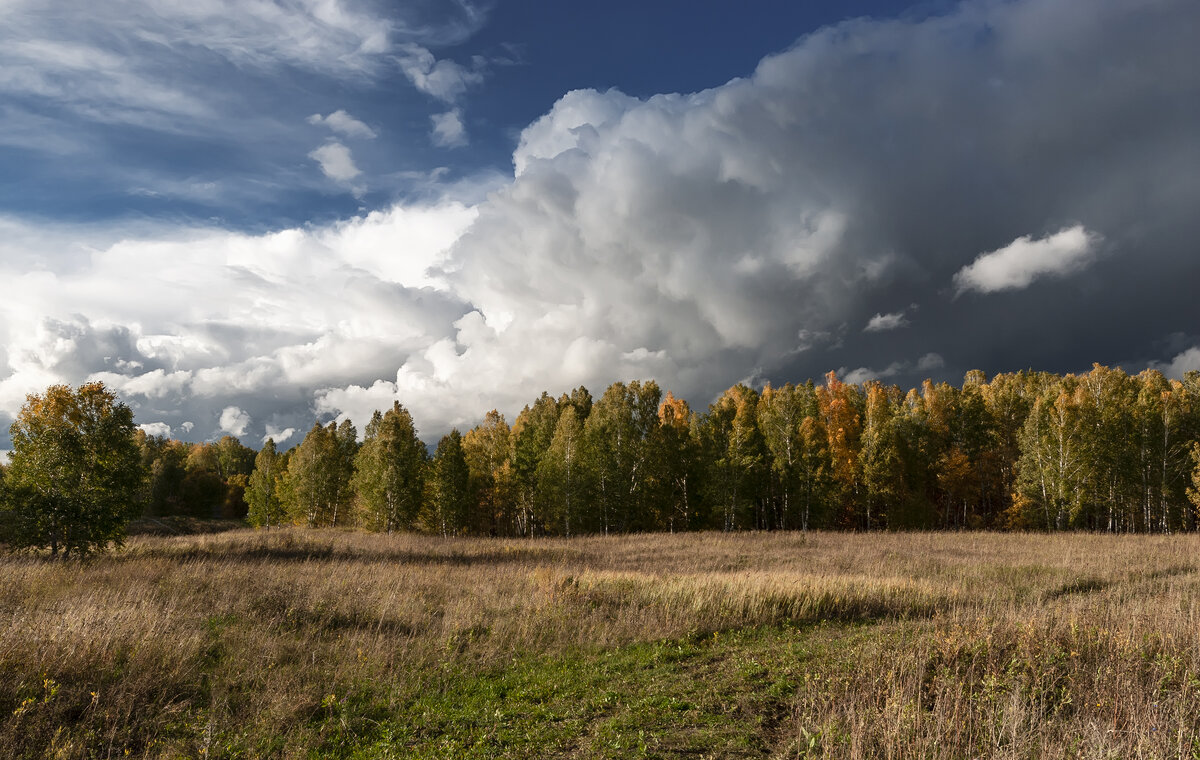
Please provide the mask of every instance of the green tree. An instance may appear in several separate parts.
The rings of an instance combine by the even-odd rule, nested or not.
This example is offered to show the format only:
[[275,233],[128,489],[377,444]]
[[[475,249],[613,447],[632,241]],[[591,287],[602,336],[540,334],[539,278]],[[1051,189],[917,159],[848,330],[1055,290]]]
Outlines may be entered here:
[[253,471],[257,452],[243,444],[235,437],[228,435],[220,439],[216,445],[216,453],[218,473],[224,485],[225,492],[221,510],[222,517],[229,519],[241,519],[247,515],[248,505],[245,499],[245,494],[249,478]]
[[350,420],[346,419],[336,426],[331,423],[334,458],[331,466],[334,474],[334,507],[330,525],[337,527],[340,515],[343,519],[349,518],[350,508],[354,500],[355,493],[352,483],[355,459],[359,449],[356,429]]
[[187,472],[188,445],[178,440],[169,440],[162,437],[148,437],[144,440],[143,457],[143,465],[149,474],[146,486],[144,510],[146,514],[157,516],[177,515],[185,513],[185,498],[183,488]]
[[256,451],[244,445],[236,438],[230,435],[225,435],[215,445],[215,455],[218,474],[227,484],[233,478],[239,475],[249,477],[253,471],[256,459]]
[[798,442],[801,420],[816,413],[816,396],[803,386],[798,388],[790,383],[780,388],[764,387],[757,406],[758,425],[771,458],[771,466],[778,485],[778,498],[772,500],[775,505],[772,521],[777,529],[795,528],[795,497],[798,473]]
[[457,429],[453,429],[439,441],[431,466],[431,482],[429,486],[431,526],[446,536],[459,534],[466,528],[470,507],[470,473],[462,443],[462,437]]
[[374,438],[378,433],[379,428],[382,423],[382,412],[378,409],[373,412],[371,420],[368,423],[364,430],[364,440]]
[[181,512],[199,518],[213,518],[221,516],[227,495],[226,483],[221,476],[217,445],[213,443],[194,443],[189,445],[185,462],[185,473],[180,488],[179,503]]
[[701,519],[698,508],[700,492],[698,487],[700,462],[698,445],[692,430],[693,416],[687,403],[668,392],[659,407],[657,427],[653,431],[650,462],[653,487],[653,503],[658,505],[658,523],[672,532],[698,527]]
[[1139,464],[1153,449],[1156,436],[1148,431],[1139,431],[1136,418],[1139,383],[1119,368],[1113,369],[1096,364],[1091,371],[1080,376],[1073,385],[1073,402],[1078,414],[1075,448],[1080,454],[1078,494],[1068,522],[1073,528],[1100,529],[1113,524],[1114,516],[1140,510],[1139,527],[1148,531],[1157,520],[1158,501],[1148,483],[1144,482]]
[[12,513],[11,545],[17,548],[49,548],[52,556],[81,556],[123,541],[127,525],[140,508],[137,498],[144,476],[131,410],[101,383],[87,383],[74,390],[64,385],[52,386],[41,395],[30,395],[10,429],[13,449],[5,478],[6,508]]
[[1200,442],[1194,442],[1189,451],[1192,468],[1190,474],[1190,484],[1186,489],[1186,495],[1191,504],[1193,513],[1200,514]]
[[1019,526],[1041,526],[1048,530],[1068,528],[1074,515],[1079,514],[1086,486],[1084,482],[1086,448],[1081,432],[1082,414],[1074,389],[1077,379],[1069,376],[1063,380],[1056,392],[1052,390],[1036,400],[1025,423],[1020,441],[1021,455],[1017,464],[1017,492],[1014,498],[1012,522]]
[[464,453],[468,464],[474,513],[470,522],[476,531],[493,535],[510,533],[513,525],[512,502],[511,431],[503,415],[494,409],[485,416],[483,421],[464,436],[463,443]]
[[252,526],[269,528],[280,525],[286,518],[286,510],[280,495],[281,462],[273,439],[269,438],[255,457],[253,471],[249,478],[245,496],[249,508],[247,517]]
[[796,469],[797,489],[800,511],[800,526],[802,530],[826,525],[836,494],[836,487],[833,475],[833,464],[829,448],[828,434],[821,417],[809,416],[801,421],[796,446]]
[[413,528],[423,503],[427,452],[424,445],[419,439],[410,414],[399,402],[394,402],[393,408],[383,414],[373,437],[365,440],[355,457],[352,487],[358,493],[360,509],[369,528],[389,532]]
[[569,537],[573,532],[579,532],[579,514],[584,507],[585,497],[585,473],[581,464],[582,430],[575,406],[568,404],[561,413],[550,445],[543,456],[538,469],[539,486],[540,490],[539,499],[543,504],[542,511],[546,517],[547,527],[556,533],[560,528],[562,534]]
[[[867,385],[867,389],[861,441],[861,455],[864,513],[864,527],[869,530],[877,523],[895,514],[900,506],[906,503],[908,494],[898,436],[898,426],[895,421],[896,407],[893,395],[876,380]],[[896,527],[894,521],[889,521],[890,526]]]
[[593,399],[587,388],[583,386],[579,386],[572,391],[569,395],[565,393],[558,399],[558,407],[560,412],[568,406],[574,407],[579,424],[582,425],[590,414],[593,403]]
[[740,384],[730,388],[711,406],[701,421],[699,434],[705,457],[707,495],[714,512],[722,514],[722,530],[729,531],[741,528],[766,528],[762,506],[766,496],[766,477],[769,470],[769,454],[757,421],[758,394],[747,386]]
[[1179,381],[1168,380],[1155,370],[1147,370],[1135,378],[1139,388],[1134,416],[1140,452],[1138,470],[1147,523],[1164,532],[1191,529],[1194,524],[1185,491],[1190,472],[1189,439],[1186,430],[1191,402],[1185,385]]
[[619,382],[610,385],[600,399],[594,403],[584,426],[584,457],[589,479],[594,486],[595,503],[599,508],[599,515],[590,515],[595,529],[605,533],[651,529],[655,527],[653,510],[648,507],[649,481],[648,463],[653,432],[659,424],[658,411],[662,391],[654,381],[633,381],[627,385]]
[[335,436],[336,427],[332,424],[326,427],[316,423],[290,457],[284,481],[283,500],[293,521],[311,527],[331,525],[340,489],[337,479],[340,474]]
[[515,478],[517,507],[516,518],[517,534],[530,536],[538,523],[544,522],[543,516],[537,514],[538,498],[538,466],[553,437],[559,413],[558,403],[544,391],[533,405],[524,407],[513,424],[511,437],[513,470]]
[[970,528],[993,524],[1000,513],[1007,505],[1008,484],[1002,481],[998,471],[999,457],[993,453],[999,446],[998,427],[985,400],[984,388],[987,379],[982,371],[973,370],[966,373],[958,402],[958,412],[954,436],[955,444],[969,460],[970,485],[962,490],[972,497],[962,524]]

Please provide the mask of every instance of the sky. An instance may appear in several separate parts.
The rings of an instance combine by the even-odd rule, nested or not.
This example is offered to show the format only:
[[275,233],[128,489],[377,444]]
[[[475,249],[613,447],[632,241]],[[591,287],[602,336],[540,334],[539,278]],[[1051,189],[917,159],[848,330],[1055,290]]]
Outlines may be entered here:
[[573,3],[370,0],[0,0],[0,451],[25,396],[53,384],[101,380],[118,393],[148,432],[201,442],[230,434],[257,448],[268,436],[288,448],[316,421],[351,418],[361,429],[373,411],[403,402],[427,440],[474,425],[493,407],[512,418],[544,390],[556,395],[582,384],[598,394],[614,380],[654,379],[701,410],[730,384],[801,381],[835,370],[845,379],[914,385],[927,377],[959,383],[966,370],[1084,372],[1095,362],[1176,376],[1200,367],[1200,80],[1200,5],[1188,0],[973,0],[934,2]]

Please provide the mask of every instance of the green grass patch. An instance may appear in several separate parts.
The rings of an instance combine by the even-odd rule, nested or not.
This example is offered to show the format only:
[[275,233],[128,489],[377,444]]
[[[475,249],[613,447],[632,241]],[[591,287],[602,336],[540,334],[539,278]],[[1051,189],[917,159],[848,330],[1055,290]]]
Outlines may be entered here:
[[[347,683],[341,693],[332,690],[314,711],[303,736],[292,736],[289,745],[308,745],[308,757],[361,760],[387,758],[537,758],[550,756],[588,758],[756,758],[768,756],[791,716],[794,696],[809,675],[838,662],[830,653],[862,638],[867,626],[823,625],[809,628],[765,628],[641,644],[604,651],[577,651],[554,656],[519,653],[503,666],[476,673],[450,660],[435,672],[419,673],[407,688],[383,690],[376,679]],[[226,734],[207,744],[207,757],[256,757],[271,753],[272,744],[261,736]]]

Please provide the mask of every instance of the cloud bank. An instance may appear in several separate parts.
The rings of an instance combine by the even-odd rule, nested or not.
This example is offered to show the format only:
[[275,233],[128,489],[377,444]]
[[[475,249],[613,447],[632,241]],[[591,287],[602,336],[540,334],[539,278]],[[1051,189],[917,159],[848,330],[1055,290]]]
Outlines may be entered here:
[[0,314],[0,416],[5,430],[27,395],[54,383],[102,379],[134,407],[139,424],[165,424],[177,435],[204,440],[230,431],[249,440],[269,433],[281,441],[312,424],[314,392],[320,388],[390,375],[403,357],[452,331],[450,325],[467,310],[430,272],[478,213],[460,202],[449,201],[396,208],[323,227],[252,236],[215,229],[144,229],[127,238],[119,230],[65,229],[51,237],[9,221],[26,259],[5,255],[0,262],[0,279],[10,284]]
[[[1011,3],[966,2],[947,15],[916,21],[852,21],[816,33],[763,60],[751,75],[703,92],[634,98],[617,91],[570,91],[519,136],[511,180],[475,204],[450,188],[424,205],[403,205],[342,222],[251,236],[214,229],[80,229],[45,234],[15,219],[0,273],[9,290],[1,305],[0,410],[12,416],[25,393],[52,382],[102,378],[136,405],[140,423],[194,424],[193,438],[238,429],[249,441],[309,428],[313,417],[351,417],[360,425],[395,398],[411,408],[425,436],[472,424],[492,406],[511,415],[540,392],[651,376],[701,406],[741,378],[800,380],[842,366],[851,378],[914,382],[927,373],[955,378],[968,368],[1083,370],[1093,361],[1148,364],[1186,353],[1154,354],[1164,336],[1195,329],[1200,313],[1193,293],[1200,185],[1200,68],[1191,31],[1200,21],[1200,6],[1180,0],[1136,4],[1099,0],[1084,13],[1067,0],[1025,0]],[[475,69],[443,67],[409,48],[417,85],[447,104],[472,85]],[[886,311],[898,303],[918,304],[922,319],[901,331],[905,314]],[[353,182],[352,166],[330,162],[332,178]],[[955,289],[1005,295],[954,299]]]

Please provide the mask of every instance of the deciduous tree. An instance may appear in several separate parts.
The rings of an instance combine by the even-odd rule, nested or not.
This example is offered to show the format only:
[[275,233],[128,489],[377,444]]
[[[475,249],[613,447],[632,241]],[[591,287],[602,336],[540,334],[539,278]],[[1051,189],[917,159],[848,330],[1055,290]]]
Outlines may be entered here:
[[5,480],[6,507],[12,513],[13,531],[9,542],[16,547],[49,548],[52,556],[81,556],[123,540],[128,522],[139,509],[137,498],[144,476],[131,410],[101,383],[87,383],[74,390],[66,385],[51,386],[42,395],[30,395],[10,429],[13,448]]
[[582,429],[575,406],[568,404],[560,414],[552,440],[539,465],[539,497],[549,530],[570,537],[573,531],[579,532],[579,514],[585,505],[585,472],[581,461]]
[[430,467],[431,479],[429,486],[431,528],[446,536],[460,534],[467,526],[470,504],[470,471],[463,451],[462,436],[456,428],[440,440]]
[[473,527],[480,532],[495,535],[510,532],[513,524],[511,504],[511,431],[503,415],[494,409],[485,416],[484,421],[464,435],[463,446],[470,474],[474,508]]
[[[419,439],[410,414],[399,402],[394,402],[392,409],[383,414],[374,437],[365,440],[354,460],[353,486],[359,497],[360,508],[367,525],[374,529],[390,532],[414,527],[423,502],[427,453],[424,445]],[[336,449],[336,441],[331,445]]]
[[268,438],[262,449],[257,453],[254,463],[254,469],[249,479],[245,497],[249,508],[247,517],[252,526],[269,528],[280,525],[286,518],[286,510],[281,498],[279,482],[283,473],[280,467],[280,460],[273,438]]

